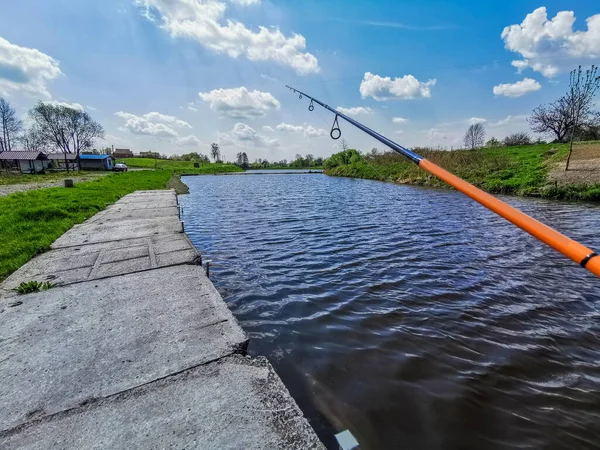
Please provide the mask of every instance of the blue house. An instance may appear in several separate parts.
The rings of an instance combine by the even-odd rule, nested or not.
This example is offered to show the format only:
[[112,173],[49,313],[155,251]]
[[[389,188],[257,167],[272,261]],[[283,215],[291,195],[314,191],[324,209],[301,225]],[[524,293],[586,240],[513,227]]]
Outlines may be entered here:
[[110,155],[103,155],[83,154],[79,154],[79,162],[81,170],[113,170],[115,162],[115,159]]

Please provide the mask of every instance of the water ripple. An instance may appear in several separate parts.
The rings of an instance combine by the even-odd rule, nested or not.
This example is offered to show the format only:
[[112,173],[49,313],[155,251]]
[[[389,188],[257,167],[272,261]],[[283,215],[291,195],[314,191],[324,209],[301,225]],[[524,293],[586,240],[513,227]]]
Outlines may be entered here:
[[[331,430],[350,429],[365,449],[596,448],[600,447],[600,282],[563,257],[456,192],[314,175],[258,175],[250,177],[186,177],[191,195],[181,197],[188,235],[204,256],[213,260],[213,281],[251,338],[250,353],[267,355],[327,446],[335,448]],[[600,249],[600,207],[589,204],[571,204],[528,199],[506,198],[508,202],[590,246]]]

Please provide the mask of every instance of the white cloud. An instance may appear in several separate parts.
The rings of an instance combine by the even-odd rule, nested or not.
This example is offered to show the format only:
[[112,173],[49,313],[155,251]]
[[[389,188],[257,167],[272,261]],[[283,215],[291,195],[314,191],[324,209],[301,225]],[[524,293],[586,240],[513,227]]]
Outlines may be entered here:
[[167,115],[162,114],[157,112],[151,112],[144,115],[143,118],[150,122],[155,123],[161,123],[165,124],[172,125],[182,128],[192,128],[190,124],[173,116]]
[[521,24],[508,26],[502,32],[501,37],[504,41],[506,49],[521,55],[523,59],[511,62],[520,72],[526,68],[530,68],[549,78],[556,76],[560,72],[572,70],[575,66],[582,63],[586,60],[591,63],[596,62],[600,56],[600,14],[586,18],[588,31],[572,31],[576,19],[573,11],[560,11],[552,20],[548,20],[547,10],[544,6],[527,15]]
[[265,136],[258,133],[251,127],[243,123],[236,123],[231,131],[227,133],[221,133],[219,136],[219,140],[222,145],[232,145],[237,142],[255,147],[267,147],[274,148],[280,146],[280,142],[276,139]]
[[49,100],[51,101],[44,101],[45,104],[47,104],[55,106],[61,106],[65,107],[82,111],[85,111],[85,107],[82,105],[78,103],[74,103],[64,102],[53,100]]
[[526,119],[530,116],[526,115],[510,115],[503,119],[502,119],[496,122],[490,123],[490,127],[498,127],[510,124],[518,123],[522,123],[526,121]]
[[193,135],[189,135],[189,136],[178,138],[176,142],[178,146],[198,146],[202,145],[202,143],[197,137]]
[[261,0],[229,0],[233,3],[244,6],[248,6],[259,5],[261,2]]
[[365,108],[366,107],[353,107],[349,108],[339,107],[336,109],[338,110],[344,114],[351,116],[355,116],[363,114],[363,115],[372,114],[373,110],[369,107]]
[[261,74],[260,77],[266,80],[274,82],[279,82],[279,80],[278,79],[273,77],[266,74]]
[[201,100],[209,104],[211,109],[218,112],[227,117],[238,119],[250,119],[262,116],[272,110],[278,110],[280,107],[280,103],[274,96],[267,92],[263,92],[256,90],[252,91],[248,91],[246,87],[240,87],[229,89],[217,89],[204,93],[199,93]]
[[187,109],[193,112],[198,112],[198,109],[193,106],[188,106]]
[[0,37],[0,95],[7,96],[20,92],[43,99],[50,99],[51,96],[47,88],[47,83],[61,75],[62,75],[58,61],[36,49],[22,47],[15,45]]
[[394,117],[392,120],[393,123],[403,124],[408,122],[409,120],[405,118],[399,117]]
[[493,93],[497,96],[516,97],[520,97],[530,92],[533,92],[541,89],[542,86],[535,80],[530,78],[526,78],[523,80],[517,82],[513,84],[499,84],[493,88]]
[[431,87],[435,85],[437,80],[433,79],[426,82],[421,82],[411,75],[406,75],[401,78],[380,77],[369,72],[366,72],[360,86],[360,92],[363,98],[371,97],[378,101],[383,101],[393,99],[398,99],[431,98]]
[[[136,5],[144,8],[143,15],[153,22],[160,22],[162,28],[166,30],[174,37],[194,39],[207,49],[217,53],[224,53],[233,58],[244,57],[252,61],[273,61],[292,67],[300,74],[314,73],[320,71],[317,58],[306,51],[306,39],[301,34],[294,34],[287,38],[277,27],[268,28],[260,25],[257,31],[250,30],[243,23],[229,19],[225,20],[226,3],[219,0],[133,0]],[[240,0],[236,3],[254,4],[258,1]]]
[[278,131],[295,132],[303,132],[304,128],[303,126],[295,126],[290,124],[284,123],[282,123],[278,125],[277,124],[276,128]]
[[143,117],[136,116],[136,115],[124,112],[117,112],[115,115],[125,120],[125,128],[134,134],[155,136],[158,137],[178,137],[178,133],[166,124],[162,123],[154,123]]
[[271,132],[272,132],[276,131],[270,126],[263,126],[263,130]]
[[97,111],[98,109],[92,106],[88,105],[86,105],[85,108],[91,111]]
[[471,118],[466,120],[466,123],[470,125],[478,124],[479,123],[484,123],[488,121],[484,118],[473,117]]
[[275,127],[279,131],[301,133],[303,133],[305,137],[310,138],[325,136],[328,133],[322,129],[315,128],[311,125],[304,124],[304,126],[300,125],[296,126],[290,124],[284,123],[279,124]]

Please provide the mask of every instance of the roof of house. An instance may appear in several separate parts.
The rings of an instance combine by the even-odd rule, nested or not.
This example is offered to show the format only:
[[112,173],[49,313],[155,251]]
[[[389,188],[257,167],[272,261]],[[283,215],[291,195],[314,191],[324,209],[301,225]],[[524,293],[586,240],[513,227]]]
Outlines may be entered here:
[[5,151],[0,153],[0,160],[31,160],[46,159],[46,155],[42,152],[38,152],[32,151],[34,152],[22,151]]
[[105,155],[85,154],[80,154],[80,160],[97,160],[102,159],[111,158],[111,155]]
[[59,160],[64,161],[65,159],[65,154],[67,160],[75,160],[77,156],[75,153],[66,153],[68,154],[62,153],[53,153],[47,155],[49,160]]

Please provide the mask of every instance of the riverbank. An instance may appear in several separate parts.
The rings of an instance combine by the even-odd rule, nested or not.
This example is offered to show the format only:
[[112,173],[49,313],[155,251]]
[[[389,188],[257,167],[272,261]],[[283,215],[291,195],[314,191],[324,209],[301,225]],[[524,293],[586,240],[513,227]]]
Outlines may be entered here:
[[[130,193],[110,207],[69,230],[52,244],[50,251],[31,260],[0,285],[0,312],[3,318],[3,345],[0,351],[0,376],[3,381],[0,401],[5,407],[0,414],[0,447],[4,449],[63,448],[233,448],[256,449],[320,449],[324,448],[266,358],[245,356],[249,340],[202,268],[200,256],[184,233],[175,191],[153,190]],[[13,290],[24,282],[49,280],[56,285],[48,290],[20,295]]]
[[24,264],[34,256],[49,249],[52,242],[73,226],[84,221],[125,195],[137,190],[165,189],[172,175],[167,171],[137,171],[139,172],[116,173],[84,183],[75,183],[73,188],[58,187],[33,190],[27,192],[17,193],[0,198],[0,243],[0,281]]
[[[492,193],[539,197],[554,199],[600,201],[600,143],[583,143],[575,146],[570,169],[567,173],[579,175],[559,178],[555,175],[564,166],[568,151],[568,144],[540,144],[528,146],[491,149],[444,151],[420,151],[421,155],[485,191]],[[416,166],[400,155],[388,154],[373,156],[356,155],[349,150],[335,155],[329,160],[325,170],[326,175],[369,179],[398,183],[450,188],[446,184]]]

